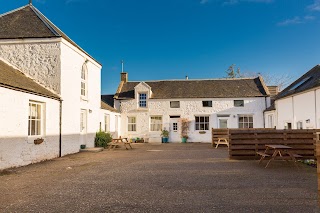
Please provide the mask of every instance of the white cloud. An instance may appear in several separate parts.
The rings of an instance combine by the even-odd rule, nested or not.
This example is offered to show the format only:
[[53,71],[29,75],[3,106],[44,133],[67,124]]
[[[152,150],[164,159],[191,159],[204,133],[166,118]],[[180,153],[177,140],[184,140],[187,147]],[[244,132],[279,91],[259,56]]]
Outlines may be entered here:
[[306,7],[310,10],[313,11],[320,11],[320,0],[314,0],[313,4],[312,4]]
[[213,1],[215,2],[219,2],[223,4],[221,5],[235,5],[242,2],[255,3],[271,3],[275,1],[276,0],[200,0],[200,4],[207,4]]
[[209,0],[201,0],[200,3],[201,4],[205,4],[209,3]]
[[290,25],[303,24],[314,20],[317,18],[314,16],[307,15],[302,18],[297,16],[293,18],[289,19],[287,19],[276,24],[279,26],[286,26]]

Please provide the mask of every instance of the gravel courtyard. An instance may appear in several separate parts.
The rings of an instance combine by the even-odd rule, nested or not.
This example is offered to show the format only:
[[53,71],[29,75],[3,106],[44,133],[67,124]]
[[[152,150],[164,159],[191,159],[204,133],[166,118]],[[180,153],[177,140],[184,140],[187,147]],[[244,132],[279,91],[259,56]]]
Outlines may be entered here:
[[0,174],[0,212],[320,212],[317,203],[317,177],[315,168],[299,164],[298,168],[285,162],[274,162],[266,169],[255,161],[243,161],[229,160],[226,148],[213,149],[209,144],[190,144],[133,144],[133,150],[127,150],[123,148],[97,153],[80,153],[49,161],[7,171]]

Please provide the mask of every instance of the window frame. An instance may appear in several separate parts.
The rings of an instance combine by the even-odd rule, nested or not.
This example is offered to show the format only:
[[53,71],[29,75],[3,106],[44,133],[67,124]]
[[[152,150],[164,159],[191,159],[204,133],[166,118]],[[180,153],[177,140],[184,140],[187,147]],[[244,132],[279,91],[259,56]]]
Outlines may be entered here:
[[105,132],[110,132],[110,114],[105,114],[104,119],[104,128]]
[[87,110],[85,109],[81,109],[80,112],[80,134],[86,134],[87,132]]
[[139,98],[138,103],[139,108],[147,108],[147,102],[148,94],[145,92],[140,92],[142,93],[138,93]]
[[[254,128],[254,116],[251,114],[247,114],[243,115],[238,115],[238,128],[243,129],[250,129]],[[241,118],[243,118],[243,121],[240,121]],[[247,127],[245,127],[245,124],[247,124]],[[244,118],[247,118],[247,121],[245,121],[246,119]],[[251,120],[250,118],[252,118],[252,122]],[[242,124],[242,128],[241,126]]]
[[[212,101],[202,101],[202,106],[205,107],[212,107]],[[205,103],[208,103],[208,105],[205,105]]]
[[[244,107],[245,103],[244,104],[244,100],[235,100],[233,101],[234,103],[234,107]],[[243,103],[239,105],[240,104],[235,104],[241,102]]]
[[297,125],[296,128],[299,129],[303,129],[303,122],[302,121],[298,121],[296,125]]
[[[208,131],[210,128],[210,116],[208,115],[199,115],[195,116],[195,130],[198,131]],[[203,118],[203,121],[201,121],[201,118]]]
[[[180,108],[180,101],[170,101],[170,108]],[[172,105],[177,104],[177,106],[174,106]]]
[[[162,131],[163,121],[163,119],[161,115],[152,115],[154,116],[150,116],[150,132],[158,132]],[[161,119],[156,119],[156,118],[160,118]]]
[[[43,137],[45,133],[45,103],[29,100],[28,115],[28,137]],[[32,105],[35,105],[36,107],[36,113],[35,111],[36,116],[35,118],[31,118],[32,116]],[[35,124],[34,130],[34,134],[32,134],[32,128],[33,122],[31,121],[34,121],[34,126]],[[39,114],[40,112],[40,118],[38,118]],[[38,108],[39,106],[40,108],[40,109]]]
[[[135,116],[129,116],[127,117],[128,121],[128,125],[127,129],[128,127],[128,132],[136,132],[137,130],[137,120]],[[130,119],[133,119],[134,122],[131,121],[130,123]]]
[[88,69],[86,63],[84,63],[81,70],[81,77],[80,75],[81,79],[80,92],[81,97],[86,99],[88,96]]

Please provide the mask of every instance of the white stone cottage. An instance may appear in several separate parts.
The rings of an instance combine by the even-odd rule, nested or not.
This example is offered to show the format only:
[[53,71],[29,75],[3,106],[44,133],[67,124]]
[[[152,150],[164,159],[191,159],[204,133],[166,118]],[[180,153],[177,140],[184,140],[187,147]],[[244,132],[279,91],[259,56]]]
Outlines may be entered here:
[[190,122],[189,142],[211,142],[211,128],[264,128],[264,118],[263,112],[270,104],[269,92],[261,77],[241,79],[224,79],[202,80],[176,80],[137,82],[128,81],[128,73],[121,73],[121,80],[115,97],[115,106],[121,113],[122,135],[130,138],[137,137],[149,138],[149,142],[161,142],[160,134],[162,129],[166,129],[170,131],[169,142],[181,142],[180,135],[180,118],[188,118]]
[[320,126],[320,65],[317,65],[294,82],[278,94],[273,105],[265,111],[265,119],[266,127],[281,129],[318,129]]
[[[44,143],[37,145],[30,143],[27,149],[23,149],[21,156],[22,161],[31,162],[37,161],[59,156],[55,149],[45,149],[45,147],[56,146],[60,140],[62,145],[60,151],[62,155],[79,152],[80,144],[84,144],[88,147],[93,147],[95,133],[100,129],[101,103],[101,65],[92,57],[68,37],[33,6],[30,4],[0,16],[0,57],[38,84],[44,87],[62,102],[53,99],[33,96],[26,93],[19,93],[21,100],[9,94],[18,92],[2,88],[1,99],[6,96],[9,100],[0,102],[0,116],[7,119],[1,119],[1,125],[6,127],[0,129],[0,148],[1,152],[0,161],[4,160],[4,156],[21,149],[35,137],[44,139]],[[36,133],[32,134],[25,129],[29,121],[26,113],[33,103],[40,106],[41,119],[39,120],[41,127]],[[25,139],[18,142],[21,146],[8,145],[5,141],[7,137],[12,138],[16,137]],[[45,152],[47,157],[39,157],[40,152]],[[13,114],[17,110],[21,110],[21,114]],[[23,159],[25,155],[30,155],[27,160]],[[9,120],[12,125],[5,125]],[[15,165],[25,165],[21,162]],[[17,117],[12,119],[9,115]],[[61,120],[56,120],[61,115]],[[54,140],[48,139],[53,136]]]

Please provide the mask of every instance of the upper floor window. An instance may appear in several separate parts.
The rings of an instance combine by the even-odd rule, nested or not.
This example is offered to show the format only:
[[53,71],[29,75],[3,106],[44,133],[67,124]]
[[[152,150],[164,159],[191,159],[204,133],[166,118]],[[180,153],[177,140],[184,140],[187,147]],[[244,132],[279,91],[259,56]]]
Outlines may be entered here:
[[161,131],[162,129],[162,116],[151,116],[150,121],[150,131]]
[[128,117],[128,131],[132,131],[130,132],[135,131],[136,131],[136,117]]
[[234,107],[244,107],[244,100],[234,100]]
[[253,116],[251,115],[239,115],[239,128],[253,128]]
[[29,107],[28,126],[28,136],[39,136],[43,135],[43,126],[44,124],[43,117],[44,119],[43,112],[44,114],[43,109],[44,108],[42,103],[34,102],[30,101],[29,103]]
[[180,108],[180,102],[178,101],[170,101],[170,108]]
[[212,101],[202,101],[203,108],[204,107],[212,107]]
[[83,64],[81,72],[81,96],[83,97],[87,97],[87,81],[88,75],[87,77],[88,73],[87,66],[86,64]]
[[195,130],[209,130],[209,116],[195,116]]
[[147,106],[147,94],[145,93],[140,93],[139,96],[139,107],[144,108],[148,107]]

